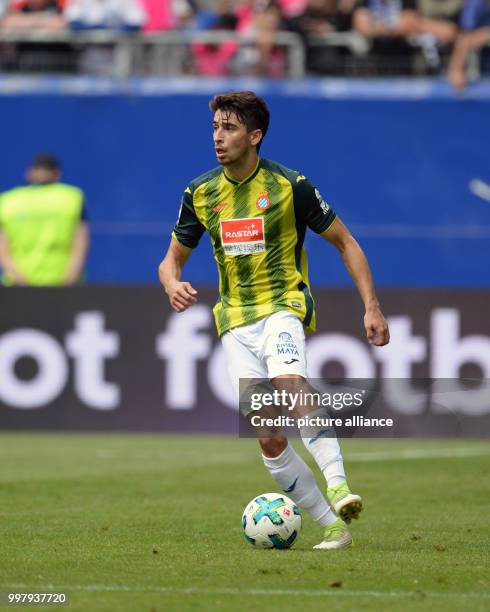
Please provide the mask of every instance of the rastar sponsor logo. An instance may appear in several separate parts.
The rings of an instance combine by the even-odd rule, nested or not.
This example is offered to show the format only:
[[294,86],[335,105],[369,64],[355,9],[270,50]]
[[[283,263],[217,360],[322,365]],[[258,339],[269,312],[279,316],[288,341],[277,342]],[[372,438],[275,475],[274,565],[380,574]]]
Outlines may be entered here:
[[265,251],[264,227],[264,220],[261,216],[257,218],[234,219],[221,221],[221,237],[224,250],[226,255],[244,255],[257,253]]

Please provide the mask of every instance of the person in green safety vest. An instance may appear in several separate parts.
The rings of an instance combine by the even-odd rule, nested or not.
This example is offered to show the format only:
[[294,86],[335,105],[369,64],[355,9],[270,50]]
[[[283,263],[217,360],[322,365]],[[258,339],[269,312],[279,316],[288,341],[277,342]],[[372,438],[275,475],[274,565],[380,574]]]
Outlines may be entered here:
[[18,187],[0,195],[0,266],[2,270],[2,284],[8,286],[66,286],[80,283],[89,245],[89,235],[84,194],[79,188],[61,182],[61,168],[57,159],[51,154],[39,154],[27,172],[27,186]]

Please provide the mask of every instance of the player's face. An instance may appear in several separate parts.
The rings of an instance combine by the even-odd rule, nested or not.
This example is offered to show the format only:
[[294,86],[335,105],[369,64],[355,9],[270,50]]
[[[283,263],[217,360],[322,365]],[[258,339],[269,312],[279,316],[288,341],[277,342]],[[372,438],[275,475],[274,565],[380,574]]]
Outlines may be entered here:
[[219,110],[214,114],[213,125],[213,137],[216,154],[218,162],[224,166],[232,165],[244,157],[249,153],[250,149],[255,147],[255,139],[252,137],[254,132],[260,132],[258,129],[253,132],[248,132],[246,127],[238,118],[235,113]]

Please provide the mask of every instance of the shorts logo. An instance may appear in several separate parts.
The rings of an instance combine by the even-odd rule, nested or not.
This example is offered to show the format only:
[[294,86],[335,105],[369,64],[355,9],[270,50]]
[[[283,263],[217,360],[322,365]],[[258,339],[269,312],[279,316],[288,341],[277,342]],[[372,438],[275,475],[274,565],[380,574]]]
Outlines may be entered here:
[[265,210],[269,208],[271,204],[269,197],[267,192],[263,192],[259,194],[259,195],[256,202],[256,205],[259,210]]
[[251,218],[223,220],[220,223],[222,245],[226,255],[236,256],[239,255],[245,255],[263,252],[265,251],[264,224],[263,217]]
[[292,336],[289,332],[280,332],[278,335],[278,341],[276,345],[277,355],[295,356],[300,356],[297,346]]

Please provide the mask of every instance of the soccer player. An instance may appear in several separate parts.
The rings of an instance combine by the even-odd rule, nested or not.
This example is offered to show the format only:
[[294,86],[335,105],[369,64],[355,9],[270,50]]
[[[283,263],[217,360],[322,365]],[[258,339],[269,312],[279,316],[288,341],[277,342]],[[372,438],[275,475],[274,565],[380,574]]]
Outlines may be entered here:
[[[213,119],[213,140],[219,166],[190,182],[183,194],[179,215],[167,253],[159,268],[159,277],[174,310],[180,313],[197,302],[197,292],[190,283],[181,280],[181,271],[206,229],[210,235],[219,272],[220,299],[214,308],[216,326],[223,345],[230,376],[237,394],[240,378],[270,379],[277,389],[291,389],[291,380],[298,390],[306,387],[305,331],[315,331],[315,314],[307,273],[307,257],[303,246],[306,229],[310,228],[337,248],[356,285],[365,306],[364,323],[368,341],[377,347],[389,342],[388,326],[379,306],[366,257],[346,227],[305,176],[274,162],[259,157],[259,150],[269,126],[269,112],[265,101],[252,92],[233,92],[215,96],[210,103]],[[327,480],[327,502],[316,482],[312,471],[289,444],[286,437],[258,435],[264,464],[280,487],[324,528],[324,538],[316,549],[336,549],[349,547],[353,541],[346,525],[362,511],[362,497],[352,493],[348,487],[338,440],[334,437],[303,437],[303,441]],[[294,358],[285,358],[276,347],[285,341],[295,347]]]

